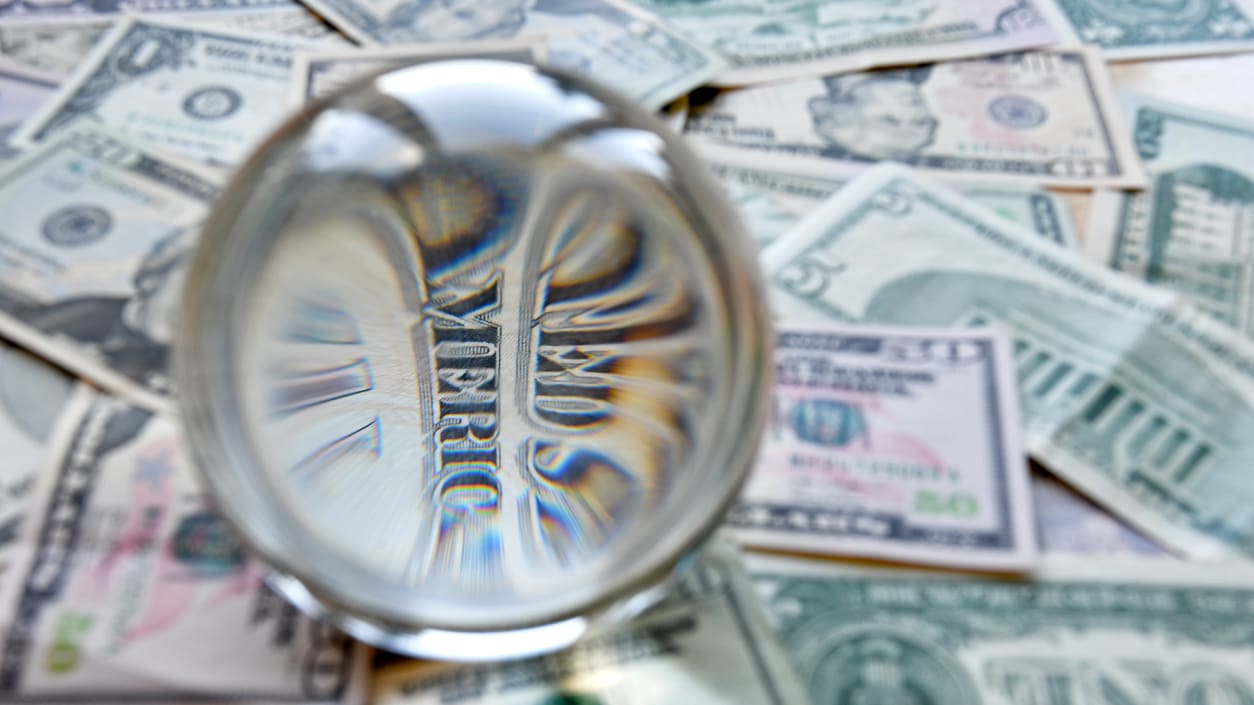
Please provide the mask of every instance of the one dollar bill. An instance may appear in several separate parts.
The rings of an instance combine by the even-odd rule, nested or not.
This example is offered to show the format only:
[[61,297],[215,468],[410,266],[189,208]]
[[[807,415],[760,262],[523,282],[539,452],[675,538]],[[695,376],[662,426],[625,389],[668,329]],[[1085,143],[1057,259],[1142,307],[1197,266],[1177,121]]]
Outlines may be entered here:
[[952,178],[1012,180],[1059,186],[1143,186],[1145,179],[1131,140],[1118,113],[1101,56],[1091,48],[1058,48],[883,71],[831,75],[725,92],[690,118],[686,131],[690,136],[758,153],[798,155],[824,163],[897,161]]
[[748,567],[815,703],[922,705],[1081,705],[1254,702],[1254,628],[1248,616],[1254,607],[1254,571],[1239,565],[1198,571],[1181,562],[1159,559],[1049,560],[1026,582],[843,567],[827,563],[751,556]]
[[1150,188],[1138,193],[1099,191],[1092,204],[1085,248],[1096,260],[1143,280],[1176,291],[1197,306],[1249,336],[1254,334],[1254,241],[1250,236],[1250,214],[1254,209],[1254,122],[1212,113],[1138,95],[1124,94],[1122,98],[1137,148],[1151,176]]
[[351,37],[364,44],[415,44],[463,41],[488,38],[505,39],[542,35],[547,38],[549,63],[566,71],[588,77],[651,109],[657,109],[702,84],[725,67],[725,61],[713,51],[700,46],[653,15],[623,0],[509,0],[485,3],[480,0],[383,0],[377,3],[360,0],[307,0],[307,4]]
[[457,58],[483,58],[534,63],[544,59],[546,55],[543,37],[502,40],[481,40],[462,42],[423,44],[414,46],[366,48],[311,52],[301,52],[296,55],[292,71],[289,104],[296,107],[338,91],[365,77],[388,69],[415,64]]
[[57,92],[14,138],[17,143],[40,143],[67,129],[84,126],[107,129],[111,134],[155,148],[174,151],[208,162],[227,164],[239,163],[287,112],[285,97],[291,70],[292,56],[297,48],[315,46],[304,40],[134,17],[121,20],[95,47]]
[[1171,294],[1115,274],[1079,254],[1041,243],[1031,234],[988,215],[959,196],[898,167],[885,164],[852,183],[762,255],[777,309],[798,326],[815,319],[923,325],[977,325],[997,321],[1012,327],[1029,452],[1054,472],[1158,541],[1190,556],[1254,554],[1254,489],[1246,479],[1254,450],[1254,348],[1238,334]]
[[1254,50],[1254,4],[1246,0],[1191,0],[1185,3],[1114,0],[1043,0],[1041,10],[1065,40],[1097,44],[1111,60],[1155,59],[1176,56]]
[[963,331],[902,327],[826,325],[783,328],[777,335],[774,357],[775,377],[768,423],[754,470],[727,522],[734,536],[749,546],[834,555],[854,555],[982,569],[1023,570],[1034,564],[1037,549],[1022,442],[1010,340],[1003,330],[991,328]]

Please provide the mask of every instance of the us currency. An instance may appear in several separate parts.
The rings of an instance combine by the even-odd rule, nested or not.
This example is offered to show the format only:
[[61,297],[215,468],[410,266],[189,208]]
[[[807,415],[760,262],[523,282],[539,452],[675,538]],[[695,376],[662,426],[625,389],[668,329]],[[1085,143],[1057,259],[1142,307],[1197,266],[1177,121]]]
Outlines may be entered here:
[[1042,473],[1032,473],[1031,494],[1037,522],[1037,534],[1042,552],[1046,554],[1069,554],[1091,556],[1128,555],[1160,556],[1166,554],[1156,544],[1107,513],[1055,479]]
[[470,667],[412,663],[389,667],[376,673],[372,701],[377,705],[442,705],[566,703],[620,705],[651,705],[668,701],[688,705],[807,705],[809,701],[789,662],[772,633],[753,588],[732,549],[716,543],[666,601],[620,631],[586,639],[568,651],[540,658]]
[[0,21],[17,21],[76,20],[86,17],[117,17],[130,13],[160,14],[165,13],[190,14],[209,14],[271,8],[289,8],[297,5],[293,0],[70,0],[62,2],[46,2],[42,0],[11,0],[0,6]]
[[12,157],[12,148],[7,145],[9,137],[52,93],[56,89],[57,81],[56,77],[6,63],[0,61],[0,159]]
[[988,215],[956,195],[898,167],[885,164],[845,188],[761,255],[778,311],[794,325],[835,320],[918,325],[976,325],[996,321],[1012,327],[1029,451],[1054,473],[1159,542],[1191,557],[1254,555],[1254,489],[1246,479],[1254,451],[1254,345],[1170,292],[1120,276],[1079,254],[1041,243],[1026,231]]
[[1086,249],[1097,260],[1145,281],[1176,291],[1198,307],[1249,336],[1254,335],[1254,245],[1249,226],[1249,216],[1254,210],[1254,122],[1228,117],[1142,96],[1123,94],[1123,102],[1131,121],[1136,146],[1152,177],[1149,188],[1140,193],[1099,192],[1091,208]]
[[19,546],[22,551],[4,585],[4,609],[0,613],[0,698],[10,702],[255,702],[352,703],[362,701],[366,663],[365,650],[331,627],[309,621],[263,585],[261,565],[250,559],[230,528],[212,511],[185,454],[177,422],[111,397],[83,390],[67,406],[50,443],[49,462],[42,468]]
[[313,41],[321,45],[336,47],[349,47],[353,44],[329,24],[303,6],[292,4],[251,10],[183,15],[171,15],[169,19],[193,24],[267,34],[276,34]]
[[69,398],[74,382],[58,369],[18,349],[0,342],[0,446],[4,451],[4,459],[0,466],[0,572],[4,571],[7,553],[17,535],[26,504],[44,456],[44,451],[52,426]]
[[1181,562],[1159,559],[1048,560],[1027,582],[844,567],[829,563],[750,556],[748,567],[815,703],[927,705],[1075,705],[1254,702],[1254,635],[1248,615],[1254,606],[1254,571],[1235,565],[1196,570]]
[[883,71],[823,76],[724,93],[689,119],[687,131],[693,137],[760,153],[802,156],[825,163],[894,160],[951,177],[988,180],[992,178],[1062,186],[1143,186],[1145,179],[1130,138],[1120,121],[1100,54],[1090,48],[1061,48]]
[[878,66],[908,64],[984,55],[1038,47],[1053,43],[1057,37],[1038,10],[1038,0],[899,0],[892,2],[857,0],[778,2],[771,0],[714,0],[706,2],[676,2],[672,0],[636,0],[679,29],[724,55],[731,66],[713,80],[720,85],[737,85],[862,70]]
[[112,20],[89,17],[84,19],[40,21],[0,24],[0,58],[33,69],[61,76],[71,74],[91,49],[112,25]]
[[302,40],[132,17],[120,21],[95,47],[78,69],[14,138],[20,145],[41,142],[66,129],[84,125],[107,128],[111,134],[156,148],[176,151],[209,162],[231,164],[243,159],[287,112],[284,97],[290,77],[292,55],[297,48],[313,46]]
[[1106,56],[1113,60],[1152,59],[1184,55],[1244,51],[1254,49],[1254,5],[1246,0],[1192,0],[1182,3],[1165,3],[1152,0],[1043,0],[1041,9],[1065,41],[1084,42],[1101,46]]
[[425,0],[383,0],[375,3],[358,0],[306,0],[306,4],[362,44],[415,44],[491,38],[502,39],[541,35],[547,38],[549,63],[566,71],[592,78],[653,111],[704,83],[725,67],[725,61],[717,54],[698,45],[656,17],[623,0],[446,0],[438,3]]
[[201,223],[218,194],[220,176],[203,167],[190,166],[91,130],[77,130],[58,136],[29,151],[0,174],[0,266],[0,333],[101,385],[158,407],[166,404],[171,387],[165,367],[186,267]]
[[1025,570],[1035,562],[1037,548],[1017,404],[1011,341],[1005,331],[991,328],[972,331],[898,327],[826,325],[784,328],[777,333],[771,410],[755,467],[726,523],[735,537],[747,546],[833,555],[851,555],[991,570]]
[[[745,151],[714,145],[700,145],[698,154],[735,204],[758,247],[767,247],[806,215],[864,170],[861,166],[837,163],[817,164],[809,160],[779,155],[745,155]],[[1070,209],[1062,198],[1046,190],[1023,184],[1004,184],[996,185],[965,183],[957,187],[971,200],[1012,221],[1031,228],[1042,238],[1070,248],[1079,248],[1079,242]]]
[[545,45],[542,37],[502,40],[481,40],[453,43],[438,43],[404,47],[371,48],[297,53],[293,65],[288,103],[294,107],[335,92],[366,76],[392,68],[413,64],[453,58],[477,57],[535,63],[545,58]]

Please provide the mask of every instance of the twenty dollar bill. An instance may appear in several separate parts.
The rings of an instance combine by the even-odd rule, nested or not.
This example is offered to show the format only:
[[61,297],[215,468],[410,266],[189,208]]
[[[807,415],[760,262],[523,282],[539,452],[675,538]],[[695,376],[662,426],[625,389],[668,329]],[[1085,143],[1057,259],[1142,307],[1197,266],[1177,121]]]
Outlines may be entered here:
[[108,396],[83,390],[66,407],[51,441],[48,463],[43,467],[18,546],[20,558],[6,577],[0,624],[0,700],[45,702],[154,702],[355,703],[364,695],[365,649],[331,627],[308,620],[262,584],[263,568],[251,559],[222,519],[212,511],[185,453],[176,422]]

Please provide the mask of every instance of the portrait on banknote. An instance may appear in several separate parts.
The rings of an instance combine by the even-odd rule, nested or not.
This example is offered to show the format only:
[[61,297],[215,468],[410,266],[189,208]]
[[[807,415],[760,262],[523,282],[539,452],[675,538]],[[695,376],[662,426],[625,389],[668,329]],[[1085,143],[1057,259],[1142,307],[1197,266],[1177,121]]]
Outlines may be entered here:
[[[54,336],[68,337],[81,344],[116,370],[130,376],[140,377],[147,371],[164,369],[177,315],[178,300],[191,251],[194,234],[185,229],[180,229],[153,243],[132,278],[132,290],[128,296],[112,292],[87,293],[63,299],[25,303],[15,302],[7,307],[12,315],[31,326]],[[80,232],[95,227],[105,227],[81,213],[78,221],[59,222],[55,212],[45,223],[45,230],[52,234],[76,229]]]
[[815,133],[828,144],[820,152],[825,158],[909,161],[934,142],[939,124],[920,88],[930,75],[931,66],[923,66],[897,71],[830,76],[822,79],[826,92],[811,98],[807,106],[813,120]]

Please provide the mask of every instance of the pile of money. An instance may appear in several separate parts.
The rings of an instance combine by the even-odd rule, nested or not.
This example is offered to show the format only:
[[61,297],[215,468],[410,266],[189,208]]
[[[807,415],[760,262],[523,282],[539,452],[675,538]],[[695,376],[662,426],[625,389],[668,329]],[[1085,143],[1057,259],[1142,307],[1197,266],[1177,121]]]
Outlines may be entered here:
[[[886,705],[1254,704],[1254,271],[1254,121],[1239,116],[1254,109],[1254,3],[1250,0],[296,0],[9,0],[0,7],[0,405],[0,700],[13,702],[500,703],[564,705],[675,703]],[[758,248],[776,321],[773,396],[756,466],[718,536],[662,603],[633,623],[544,658],[471,666],[410,661],[371,650],[293,608],[265,586],[266,572],[213,510],[182,443],[168,363],[183,280],[200,228],[233,170],[292,111],[388,67],[467,56],[547,64],[614,88],[679,131],[735,205]]]

